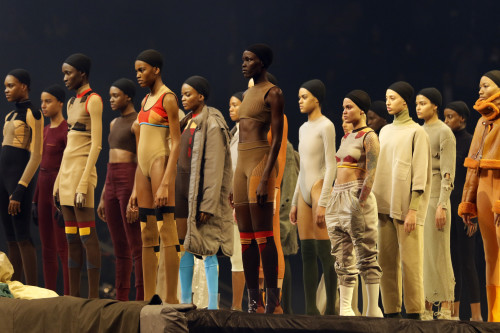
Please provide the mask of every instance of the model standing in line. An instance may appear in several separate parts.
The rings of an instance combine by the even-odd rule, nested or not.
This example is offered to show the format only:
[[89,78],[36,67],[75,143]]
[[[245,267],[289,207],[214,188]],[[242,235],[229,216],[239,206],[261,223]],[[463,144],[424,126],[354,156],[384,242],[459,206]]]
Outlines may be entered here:
[[90,58],[83,54],[77,53],[67,57],[62,66],[63,79],[67,89],[76,91],[76,97],[72,97],[67,103],[68,123],[68,130],[67,145],[64,152],[59,172],[54,185],[54,197],[56,206],[60,206],[65,220],[65,230],[68,243],[68,259],[70,290],[70,296],[79,296],[82,261],[82,251],[84,247],[86,254],[86,263],[88,275],[88,298],[99,298],[99,285],[101,262],[101,256],[98,237],[95,226],[94,199],[94,191],[97,181],[96,163],[101,149],[102,135],[102,114],[103,106],[101,97],[90,88],[89,79],[91,64]]
[[[281,247],[280,224],[280,217],[279,219],[281,192],[281,187],[286,161],[286,154],[288,138],[288,122],[285,114],[283,117],[283,124],[282,139],[277,161],[278,171],[275,183],[275,192],[273,216],[273,234],[278,256],[278,287],[281,291],[285,272],[285,264],[282,246]],[[261,291],[261,294],[265,294],[264,289],[264,276],[262,260],[259,269],[259,287]],[[266,77],[272,84],[277,85],[278,83],[276,77],[267,71]],[[281,306],[281,293],[280,295],[279,304],[275,309],[274,314],[282,314],[283,310]],[[257,312],[260,313],[264,312],[263,300],[260,297]],[[268,131],[267,139],[270,145],[272,143],[272,130]],[[252,88],[254,85],[253,79],[249,79],[248,88]]]
[[336,258],[335,268],[339,278],[340,286],[340,315],[349,316],[355,315],[351,305],[354,287],[358,278],[358,271],[362,275],[367,291],[367,316],[376,317],[384,317],[378,305],[380,278],[382,274],[381,269],[377,262],[377,229],[378,217],[375,197],[371,190],[373,185],[379,151],[379,144],[377,136],[373,130],[366,125],[363,114],[369,110],[371,102],[369,95],[361,90],[353,90],[345,96],[343,103],[343,117],[346,122],[353,124],[353,130],[343,137],[341,145],[336,153],[337,175],[331,198],[328,204],[326,212],[326,223],[332,246],[332,252]]
[[469,109],[464,101],[454,101],[445,106],[444,112],[445,124],[448,125],[453,132],[456,140],[456,163],[454,189],[451,194],[450,198],[451,228],[451,236],[450,243],[452,263],[456,282],[454,292],[455,300],[453,304],[452,315],[452,319],[459,320],[459,312],[461,300],[463,295],[467,290],[469,294],[469,301],[472,315],[471,320],[476,321],[482,321],[480,301],[480,290],[478,276],[475,261],[475,254],[476,240],[480,235],[477,231],[477,223],[472,224],[464,229],[464,225],[458,214],[458,207],[461,201],[462,193],[466,176],[467,168],[463,166],[463,162],[467,156],[472,140],[472,135],[466,131],[466,124],[470,114]]
[[56,291],[57,286],[58,262],[58,255],[61,263],[64,285],[64,294],[69,296],[68,248],[64,226],[64,221],[55,207],[52,195],[55,180],[59,171],[64,151],[67,141],[68,125],[63,115],[63,108],[65,101],[65,93],[62,87],[55,85],[51,85],[43,90],[41,97],[41,108],[45,117],[49,118],[50,122],[43,130],[44,139],[43,144],[43,150],[37,184],[33,201],[33,213],[36,212],[42,247],[42,259],[45,288]]
[[180,250],[176,224],[174,217],[175,195],[175,182],[177,161],[179,154],[180,131],[178,101],[176,96],[163,82],[161,76],[163,64],[163,57],[158,51],[150,49],[142,52],[137,56],[135,63],[136,76],[140,86],[149,88],[150,92],[142,101],[138,121],[140,127],[136,132],[136,137],[139,137],[137,148],[138,167],[136,173],[134,188],[129,203],[132,212],[138,213],[140,221],[143,248],[142,252],[144,295],[145,300],[149,299],[155,294],[158,263],[157,255],[161,243],[164,253],[164,272],[166,279],[166,302],[172,304],[178,304],[177,291]]
[[326,90],[324,84],[319,80],[315,79],[303,83],[299,91],[299,105],[301,113],[307,114],[309,120],[299,128],[299,140],[300,170],[290,213],[290,220],[293,224],[297,223],[302,255],[304,288],[306,307],[306,314],[315,315],[320,315],[316,305],[316,291],[318,283],[318,275],[317,258],[319,258],[323,268],[327,300],[325,314],[334,314],[335,308],[337,277],[334,266],[334,258],[331,254],[331,245],[325,221],[325,215],[326,207],[330,199],[332,186],[336,176],[335,145],[335,129],[333,123],[322,114],[321,106],[324,100]]
[[474,222],[471,219],[477,216],[484,244],[486,267],[486,287],[488,303],[488,322],[500,322],[500,205],[500,70],[493,70],[486,73],[481,77],[479,85],[479,98],[473,106],[482,116],[477,123],[468,155],[464,164],[468,169],[462,197],[462,202],[459,207],[459,214],[468,226],[472,226]]
[[441,93],[435,88],[423,88],[416,96],[416,110],[418,118],[425,121],[423,127],[429,137],[431,147],[432,165],[432,181],[430,197],[424,228],[424,290],[426,302],[426,310],[422,316],[422,320],[433,320],[433,305],[438,306],[437,319],[451,319],[451,303],[454,299],[454,292],[455,280],[451,261],[450,244],[451,215],[450,208],[450,195],[454,186],[456,151],[456,141],[451,129],[440,120],[438,115],[442,102]]
[[16,108],[7,114],[4,121],[2,148],[0,152],[0,218],[8,244],[8,255],[14,269],[12,280],[21,281],[23,270],[26,284],[37,286],[37,266],[36,251],[30,235],[31,205],[36,179],[34,175],[41,161],[43,145],[43,120],[42,113],[35,109],[29,98],[31,79],[29,73],[23,69],[14,69],[7,74],[4,80],[6,101],[15,103]]
[[101,220],[107,223],[110,233],[116,258],[115,277],[116,300],[129,301],[130,279],[133,266],[135,274],[135,285],[136,293],[135,300],[144,300],[144,294],[142,264],[142,245],[140,229],[140,224],[136,221],[129,223],[126,217],[126,210],[134,184],[135,172],[137,168],[136,145],[136,137],[133,129],[133,125],[137,118],[137,113],[132,102],[136,92],[135,84],[129,79],[122,78],[117,80],[111,85],[109,93],[111,109],[120,112],[120,116],[112,120],[110,124],[110,132],[108,137],[109,149],[109,158],[105,185],[102,191],[97,213]]
[[423,242],[424,224],[430,195],[432,170],[430,145],[428,136],[423,128],[412,120],[409,114],[409,106],[413,101],[414,90],[411,85],[403,81],[397,81],[386,90],[386,104],[388,113],[394,116],[394,123],[384,126],[380,133],[380,151],[373,189],[376,198],[379,217],[378,242],[379,255],[378,260],[383,272],[381,280],[381,293],[384,310],[386,317],[401,317],[402,294],[404,291],[404,299],[407,318],[419,319],[425,308],[423,277]]
[[[246,49],[243,53],[242,73],[248,79],[253,78],[255,86],[247,91],[239,110],[240,117],[238,155],[238,160],[234,178],[234,203],[236,216],[239,228],[242,247],[242,255],[249,300],[249,312],[256,312],[259,296],[259,265],[261,257],[266,285],[266,313],[273,313],[279,302],[279,296],[280,292],[277,286],[277,268],[278,264],[277,251],[273,235],[273,211],[275,183],[278,169],[276,162],[281,144],[283,128],[283,114],[284,100],[281,89],[269,82],[266,75],[267,70],[273,59],[273,52],[266,44],[254,44]],[[266,139],[270,128],[274,134],[271,146]]]
[[378,100],[371,103],[370,110],[366,114],[366,124],[375,131],[376,134],[379,135],[381,129],[390,122],[389,115],[387,112],[386,103],[383,101]]
[[180,242],[184,245],[185,250],[180,261],[181,295],[181,303],[192,303],[192,286],[194,259],[194,255],[203,256],[208,290],[208,310],[218,310],[218,265],[217,254],[220,250],[224,255],[231,256],[233,252],[233,223],[232,210],[227,199],[231,190],[232,178],[232,167],[230,151],[230,133],[223,116],[217,109],[206,105],[210,91],[209,82],[201,76],[190,76],[182,86],[182,103],[186,112],[191,111],[181,120],[181,129],[180,154],[177,167],[176,192],[176,207],[175,211]]
[[[242,311],[242,301],[245,284],[245,280],[242,257],[242,253],[240,237],[236,219],[234,217],[233,234],[233,254],[230,259],[231,263],[232,281],[232,303],[231,310]],[[229,115],[232,121],[236,123],[231,132],[231,139],[230,146],[233,175],[236,168],[238,153],[239,131],[239,108],[243,99],[243,92],[236,92],[231,97],[229,101]]]

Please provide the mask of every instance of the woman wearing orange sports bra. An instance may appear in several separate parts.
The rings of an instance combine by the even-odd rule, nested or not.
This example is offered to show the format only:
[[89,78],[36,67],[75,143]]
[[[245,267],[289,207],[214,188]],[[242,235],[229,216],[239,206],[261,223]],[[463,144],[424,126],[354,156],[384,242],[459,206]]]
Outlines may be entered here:
[[179,153],[180,131],[177,98],[173,92],[162,83],[161,73],[163,62],[163,57],[158,51],[150,49],[140,53],[135,62],[135,69],[138,82],[141,87],[148,87],[151,91],[142,102],[140,112],[138,116],[139,129],[135,126],[137,142],[137,151],[138,167],[136,175],[134,188],[129,202],[130,210],[138,213],[141,225],[143,249],[142,256],[144,292],[144,299],[149,299],[155,294],[158,263],[157,255],[160,243],[165,253],[164,262],[166,281],[166,302],[173,304],[178,304],[177,291],[179,264],[179,243],[176,225],[174,218],[176,166]]
[[70,291],[70,296],[80,296],[80,279],[82,263],[82,245],[86,253],[86,263],[88,275],[88,298],[99,298],[99,283],[101,260],[99,243],[95,226],[94,199],[94,191],[97,181],[96,163],[101,149],[102,133],[102,112],[103,106],[101,97],[92,90],[89,85],[89,77],[91,62],[89,58],[85,55],[79,53],[69,56],[63,63],[62,70],[66,87],[70,90],[75,90],[77,95],[68,101],[67,109],[68,117],[68,130],[67,143],[63,156],[58,174],[54,184],[54,193],[56,207],[61,207],[65,223],[65,230],[68,243],[68,260]]
[[[279,302],[279,290],[277,286],[277,268],[278,262],[277,251],[273,236],[273,208],[275,184],[277,173],[276,161],[282,141],[284,97],[280,89],[268,81],[266,74],[273,57],[272,50],[265,44],[256,44],[247,48],[243,53],[242,72],[246,79],[253,78],[255,86],[247,91],[239,109],[240,119],[239,134],[238,157],[234,178],[234,206],[239,229],[242,246],[242,257],[249,298],[248,312],[256,312],[259,298],[259,286],[258,282],[260,257],[262,259],[265,281],[267,288],[265,313],[273,313]],[[270,127],[274,134],[271,145],[266,140]]]

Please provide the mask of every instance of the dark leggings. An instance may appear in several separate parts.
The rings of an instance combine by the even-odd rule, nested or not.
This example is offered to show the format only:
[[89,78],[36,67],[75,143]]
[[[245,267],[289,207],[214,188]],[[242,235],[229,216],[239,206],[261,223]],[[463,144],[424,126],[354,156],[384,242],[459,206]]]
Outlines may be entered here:
[[480,237],[480,233],[479,231],[471,237],[468,237],[464,228],[465,225],[457,213],[456,214],[458,205],[452,204],[451,236],[450,240],[452,263],[456,282],[455,287],[455,301],[460,301],[462,297],[462,289],[468,290],[470,303],[480,303],[480,296],[478,276],[475,263],[475,247],[476,237]]
[[64,284],[64,294],[69,295],[68,253],[68,249],[64,226],[59,225],[55,217],[56,209],[53,202],[53,197],[52,193],[55,180],[57,176],[57,170],[51,171],[40,170],[38,178],[38,212],[39,230],[42,247],[42,258],[45,287],[46,288],[56,291],[59,266],[57,257],[59,256],[61,262]]
[[125,301],[129,300],[130,280],[134,259],[135,276],[136,300],[144,300],[144,295],[142,265],[142,245],[140,223],[128,223],[126,219],[126,208],[132,191],[136,168],[136,163],[109,163],[108,165],[104,198],[105,211],[107,223],[110,233],[116,258],[115,279],[116,296],[117,300]]
[[23,173],[30,156],[29,151],[22,149],[9,146],[3,146],[0,153],[0,220],[2,224],[8,244],[8,255],[14,269],[14,274],[11,280],[21,280],[23,269],[26,284],[33,285],[37,285],[36,251],[33,245],[30,234],[31,207],[34,185],[37,177],[33,177],[20,203],[20,213],[13,216],[8,214],[8,208],[10,200],[10,196],[14,191]]

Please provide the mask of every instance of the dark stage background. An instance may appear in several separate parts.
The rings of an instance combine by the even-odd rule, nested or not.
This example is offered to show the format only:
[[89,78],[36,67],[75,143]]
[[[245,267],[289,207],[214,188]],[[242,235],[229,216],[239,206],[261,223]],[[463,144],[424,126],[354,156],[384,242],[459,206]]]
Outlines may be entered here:
[[[162,52],[165,59],[163,81],[180,96],[180,88],[183,80],[192,75],[204,75],[211,83],[210,105],[219,108],[227,117],[229,96],[234,92],[245,89],[246,83],[241,74],[241,55],[246,45],[257,42],[267,42],[275,51],[275,59],[269,70],[278,78],[286,100],[285,112],[289,121],[289,139],[297,148],[299,127],[306,119],[297,108],[297,92],[301,83],[312,78],[323,79],[327,88],[326,104],[323,111],[336,125],[338,140],[341,136],[341,106],[343,96],[352,89],[365,89],[374,100],[384,99],[387,86],[397,80],[407,80],[418,90],[433,85],[442,91],[445,102],[460,99],[472,106],[477,97],[479,77],[489,69],[500,69],[500,28],[498,17],[500,6],[498,1],[464,1],[446,2],[426,0],[416,2],[346,1],[241,1],[115,1],[12,1],[0,0],[0,74],[4,75],[13,68],[26,68],[32,75],[31,98],[37,105],[42,88],[55,82],[63,85],[61,70],[62,61],[73,52],[81,52],[91,56],[93,63],[90,77],[91,87],[104,98],[104,116],[103,150],[98,162],[99,183],[95,196],[99,198],[106,171],[108,123],[117,115],[108,107],[108,86],[119,77],[134,79],[134,58],[143,49],[154,48]],[[113,283],[112,249],[106,225],[98,221],[99,236],[103,243],[103,283]],[[293,258],[294,311],[303,313],[303,299],[300,254]],[[221,288],[223,305],[227,305],[230,298],[229,260],[221,260]],[[0,109],[4,115],[14,107],[1,98]],[[472,133],[478,117],[474,111],[468,127]],[[0,233],[0,250],[6,251],[3,229]],[[137,106],[147,91],[138,87]],[[39,247],[37,230],[33,227],[33,236]]]

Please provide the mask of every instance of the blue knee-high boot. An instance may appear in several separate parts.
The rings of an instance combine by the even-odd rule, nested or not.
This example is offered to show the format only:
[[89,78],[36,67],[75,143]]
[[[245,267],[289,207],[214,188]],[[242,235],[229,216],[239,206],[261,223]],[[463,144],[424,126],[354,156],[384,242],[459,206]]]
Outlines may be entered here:
[[204,261],[205,271],[207,282],[208,291],[209,297],[208,310],[218,310],[218,260],[216,255],[205,257]]
[[192,253],[185,251],[180,261],[180,269],[179,267],[181,290],[181,298],[180,302],[183,304],[188,304],[192,303],[192,283],[193,277],[194,257]]

